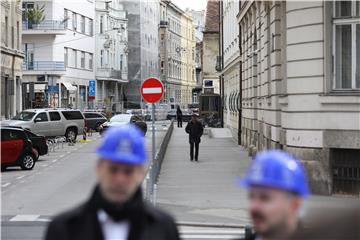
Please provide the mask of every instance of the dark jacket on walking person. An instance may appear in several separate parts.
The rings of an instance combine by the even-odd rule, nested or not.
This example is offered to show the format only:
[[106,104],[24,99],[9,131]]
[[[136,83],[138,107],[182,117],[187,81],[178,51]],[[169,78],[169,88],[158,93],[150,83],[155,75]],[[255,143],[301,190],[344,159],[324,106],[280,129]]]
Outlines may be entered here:
[[181,106],[177,106],[176,116],[177,118],[178,127],[182,127],[182,111],[180,107]]
[[201,137],[203,133],[203,128],[202,124],[198,121],[197,117],[198,116],[194,114],[192,117],[191,121],[189,121],[185,129],[186,133],[190,134],[189,135],[190,151],[190,161],[193,161],[194,157],[194,153],[193,152],[195,146],[195,161],[198,161],[199,145],[199,144],[201,141]]
[[60,215],[51,222],[46,233],[46,240],[106,240],[103,232],[101,226],[98,213],[101,209],[116,222],[126,221],[130,222],[130,227],[128,240],[179,240],[178,232],[173,219],[168,215],[144,202],[142,199],[141,189],[139,188],[133,198],[125,203],[122,209],[111,203],[104,198],[99,190],[99,187],[96,187],[90,199],[85,203],[74,209]]

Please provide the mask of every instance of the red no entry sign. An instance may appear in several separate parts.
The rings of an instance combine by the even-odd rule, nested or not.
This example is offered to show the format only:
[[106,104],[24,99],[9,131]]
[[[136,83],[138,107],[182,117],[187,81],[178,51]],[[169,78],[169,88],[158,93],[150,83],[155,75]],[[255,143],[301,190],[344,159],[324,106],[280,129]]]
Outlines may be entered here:
[[162,85],[161,81],[155,78],[148,78],[142,83],[141,88],[141,94],[144,100],[149,103],[155,103],[159,101],[163,95],[164,91],[163,85]]

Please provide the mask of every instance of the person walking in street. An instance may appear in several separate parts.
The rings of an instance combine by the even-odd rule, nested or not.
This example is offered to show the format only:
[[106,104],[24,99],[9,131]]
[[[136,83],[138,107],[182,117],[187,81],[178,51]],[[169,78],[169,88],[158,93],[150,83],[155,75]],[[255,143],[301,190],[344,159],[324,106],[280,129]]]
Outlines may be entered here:
[[245,239],[249,240],[253,239],[272,240],[290,239],[296,232],[301,231],[301,225],[299,219],[299,213],[303,199],[309,195],[309,188],[305,170],[301,163],[292,156],[285,152],[278,150],[270,150],[261,152],[257,154],[250,167],[246,175],[240,182],[241,185],[248,189],[249,195],[249,213],[253,223],[255,232],[252,234],[246,234]]
[[198,162],[199,149],[199,145],[201,141],[201,137],[203,133],[203,127],[201,123],[201,122],[198,121],[198,116],[195,114],[193,114],[191,120],[192,121],[189,121],[185,129],[186,133],[190,134],[189,135],[190,151],[190,161],[193,161],[194,159],[194,146],[195,148],[195,161]]
[[177,124],[178,128],[182,128],[182,111],[179,105],[178,104],[176,114],[177,120]]
[[89,200],[83,204],[74,209],[55,217],[48,227],[45,238],[47,240],[112,240],[116,239],[127,240],[179,240],[179,234],[173,218],[162,211],[147,204],[143,199],[141,185],[145,175],[146,151],[143,135],[139,129],[132,125],[127,125],[122,127],[114,127],[109,129],[106,133],[100,146],[97,150],[99,157],[96,168],[98,182]]

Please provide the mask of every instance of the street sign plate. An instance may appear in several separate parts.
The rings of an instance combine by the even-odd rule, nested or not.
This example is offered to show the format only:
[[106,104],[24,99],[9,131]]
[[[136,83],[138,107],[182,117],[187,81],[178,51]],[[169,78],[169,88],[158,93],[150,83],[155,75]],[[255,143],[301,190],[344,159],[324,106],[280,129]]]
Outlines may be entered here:
[[163,83],[162,85],[161,81],[156,78],[148,78],[142,83],[141,88],[141,94],[144,100],[149,103],[155,103],[159,101],[162,97],[164,92]]
[[95,94],[96,84],[95,80],[90,80],[89,83],[89,88],[88,99],[95,99]]

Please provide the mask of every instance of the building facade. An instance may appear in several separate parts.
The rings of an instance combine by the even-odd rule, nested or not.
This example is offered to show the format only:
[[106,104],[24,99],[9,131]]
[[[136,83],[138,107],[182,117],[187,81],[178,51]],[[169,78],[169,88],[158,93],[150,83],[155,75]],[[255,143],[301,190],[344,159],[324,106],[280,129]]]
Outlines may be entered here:
[[22,82],[22,71],[21,67],[24,56],[22,51],[21,42],[22,23],[21,18],[22,18],[21,11],[21,1],[2,1],[0,2],[1,20],[1,86],[1,119],[8,119],[12,117],[22,110],[22,102],[21,98],[22,94],[22,90],[21,86]]
[[193,23],[195,27],[195,39],[196,43],[195,50],[195,74],[196,86],[193,90],[193,103],[198,103],[199,101],[199,96],[202,91],[203,84],[202,80],[202,76],[203,44],[203,32],[205,29],[205,10],[198,11],[194,10],[186,10],[187,14],[191,15],[193,19]]
[[[95,37],[94,32],[95,2],[90,0],[68,1],[53,0],[49,1],[22,1],[23,13],[23,28],[22,39],[25,56],[23,67],[23,97],[25,100],[25,108],[54,107],[70,107],[83,109],[90,107],[94,107],[94,99],[88,101],[89,85],[90,80],[95,81],[94,60]],[[44,17],[39,19],[27,16],[29,11],[34,11]]]
[[122,112],[124,107],[124,87],[128,81],[127,76],[128,41],[127,30],[127,23],[126,13],[120,1],[105,2],[96,0],[96,22],[95,26],[96,38],[96,52],[95,56],[96,68],[96,78],[97,98],[96,103],[98,108],[102,108],[114,112]]
[[170,1],[164,1],[166,0],[160,2],[161,15],[159,30],[160,40],[159,49],[160,47],[160,57],[161,79],[164,83],[165,89],[165,95],[164,102],[169,103],[173,109],[177,105],[184,107],[193,102],[192,95],[192,90],[196,87],[195,68],[195,49],[196,45],[195,36],[195,29],[192,21],[192,17],[187,14],[182,10]]
[[221,45],[220,49],[221,55],[221,60],[220,84],[222,85],[223,107],[223,117],[224,127],[228,127],[231,131],[234,137],[238,139],[239,131],[239,119],[240,117],[238,109],[238,103],[240,99],[240,83],[239,79],[240,71],[240,62],[239,39],[239,28],[236,23],[236,17],[239,11],[239,1],[235,0],[225,0],[220,2],[220,17],[221,33],[220,37]]
[[202,57],[203,66],[202,73],[202,87],[205,91],[203,92],[220,94],[220,87],[218,74],[216,70],[216,60],[219,55],[219,28],[220,24],[219,17],[219,9],[220,5],[219,1],[208,1],[207,5],[205,23],[205,28],[203,32]]
[[[311,187],[313,192],[322,194],[341,193],[360,194],[360,177],[357,173],[360,168],[358,157],[360,153],[360,74],[359,42],[360,36],[360,5],[358,1],[243,1],[234,3],[238,12],[234,11],[232,19],[237,19],[240,39],[233,44],[238,46],[238,50],[233,50],[228,46],[232,42],[227,33],[226,11],[227,3],[223,1],[223,32],[224,42],[223,47],[225,52],[236,52],[240,59],[235,65],[234,78],[226,79],[226,69],[224,70],[226,107],[224,119],[225,125],[239,133],[240,143],[252,152],[272,148],[281,148],[300,158],[307,169]],[[225,67],[231,59],[224,54]],[[241,116],[241,121],[236,123],[236,115]],[[236,89],[235,99],[230,89]]]
[[187,106],[193,102],[193,91],[196,86],[196,74],[195,69],[196,47],[195,28],[193,24],[193,19],[189,14],[185,13],[181,17],[181,64],[180,62],[181,70],[181,100],[180,102],[183,107],[187,108]]
[[147,78],[154,77],[158,78],[160,73],[159,66],[159,41],[158,39],[160,7],[158,0],[126,0],[122,2],[127,13],[128,23],[128,79],[129,83],[126,86],[124,99],[126,108],[138,108],[146,106],[142,99],[140,92],[141,83]]

